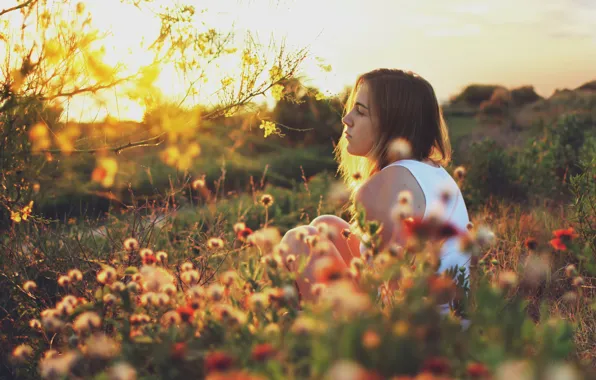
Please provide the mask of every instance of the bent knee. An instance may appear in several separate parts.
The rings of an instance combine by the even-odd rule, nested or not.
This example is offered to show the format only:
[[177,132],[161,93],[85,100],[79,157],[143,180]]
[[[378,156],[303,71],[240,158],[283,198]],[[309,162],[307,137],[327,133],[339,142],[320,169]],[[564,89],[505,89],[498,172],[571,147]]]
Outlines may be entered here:
[[349,228],[349,223],[339,217],[335,215],[321,215],[312,220],[310,225],[315,227],[321,224],[325,224],[331,227],[342,228]]
[[287,231],[282,240],[282,242],[286,243],[296,241],[301,241],[307,236],[312,235],[317,233],[317,229],[310,225],[304,225],[293,228]]

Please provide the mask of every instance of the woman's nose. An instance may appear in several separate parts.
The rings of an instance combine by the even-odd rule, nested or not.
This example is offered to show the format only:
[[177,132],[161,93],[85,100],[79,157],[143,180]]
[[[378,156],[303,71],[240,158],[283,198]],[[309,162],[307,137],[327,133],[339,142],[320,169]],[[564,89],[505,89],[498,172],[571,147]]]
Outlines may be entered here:
[[350,119],[349,121],[348,115],[347,115],[342,118],[342,123],[347,126],[351,126],[350,123]]

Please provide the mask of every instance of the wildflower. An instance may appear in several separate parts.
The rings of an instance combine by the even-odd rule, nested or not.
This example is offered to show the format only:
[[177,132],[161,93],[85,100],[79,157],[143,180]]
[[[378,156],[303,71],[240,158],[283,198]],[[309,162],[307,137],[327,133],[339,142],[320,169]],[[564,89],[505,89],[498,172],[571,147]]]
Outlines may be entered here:
[[296,256],[292,254],[286,256],[286,264],[290,265],[291,264],[295,262],[296,260]]
[[244,227],[244,228],[236,232],[236,237],[239,241],[244,242],[245,242],[250,235],[254,232],[251,228],[247,227]]
[[149,248],[142,248],[139,252],[139,256],[143,259],[147,256],[149,255],[153,255],[153,250],[152,250]]
[[108,372],[110,380],[136,380],[137,376],[137,373],[134,367],[129,364],[125,362],[120,362],[115,364],[110,368]]
[[81,333],[97,329],[101,326],[101,317],[97,313],[89,311],[90,312],[85,312],[79,315],[75,320],[73,324],[73,328],[77,333]]
[[193,286],[189,289],[188,290],[186,294],[188,299],[204,299],[205,297],[205,289],[201,286],[197,285]]
[[135,293],[139,292],[140,288],[139,284],[137,282],[131,281],[126,286],[126,287],[130,292]]
[[33,291],[37,288],[37,284],[33,281],[26,281],[23,285],[23,289],[28,292],[32,292]]
[[144,265],[152,265],[156,263],[157,262],[157,258],[152,254],[148,254],[143,257],[142,261]]
[[466,368],[466,374],[470,377],[474,379],[481,379],[490,377],[490,372],[486,365],[482,363],[469,363]]
[[200,276],[199,272],[196,270],[188,270],[190,271],[183,272],[180,277],[180,278],[185,284],[192,285],[193,285],[199,282]]
[[524,239],[524,245],[527,249],[532,251],[536,249],[538,245],[538,243],[536,239],[532,237],[531,237]]
[[266,308],[269,304],[269,298],[266,294],[262,293],[254,293],[249,296],[248,302],[249,301],[250,308],[256,311],[257,310],[262,310]]
[[205,362],[206,372],[219,371],[224,371],[232,367],[234,360],[230,355],[222,351],[213,351],[215,352],[208,353],[205,358]]
[[509,360],[502,363],[497,367],[494,378],[496,380],[507,380],[511,379],[522,380],[529,380],[535,378],[535,372],[533,366],[529,361],[525,360]]
[[399,223],[407,219],[408,218],[412,217],[413,213],[413,209],[411,204],[403,204],[399,202],[398,203],[394,205],[391,209],[391,216],[390,216],[392,220]]
[[58,332],[64,326],[64,322],[56,317],[56,316],[53,315],[48,317],[42,318],[42,323],[44,330],[45,330],[49,332]]
[[573,227],[569,227],[568,229],[561,229],[553,231],[553,236],[556,236],[549,242],[555,250],[563,251],[567,251],[567,244],[571,242],[571,241],[579,236],[579,235],[575,233]]
[[410,328],[409,324],[406,321],[400,320],[393,325],[393,329],[392,330],[395,335],[399,337],[404,336],[407,334]]
[[162,307],[170,303],[170,298],[167,294],[163,293],[156,293],[154,298],[153,296],[152,301],[153,306]]
[[224,272],[221,277],[221,282],[224,286],[229,287],[236,281],[238,277],[237,273],[233,270],[229,270],[225,272]]
[[329,370],[326,375],[326,379],[331,380],[358,380],[367,378],[367,373],[365,369],[359,364],[355,362],[344,359],[340,359],[333,364]]
[[412,205],[412,202],[413,198],[412,193],[408,190],[403,190],[398,194],[397,203],[401,205]]
[[362,177],[361,173],[357,172],[353,174],[352,178],[356,181],[358,181],[362,179]]
[[549,364],[546,369],[544,380],[579,380],[584,378],[573,364],[559,362]]
[[93,358],[104,359],[110,359],[116,357],[120,352],[120,346],[117,341],[102,333],[101,333],[90,336],[85,343],[84,352],[86,356]]
[[217,284],[212,284],[208,287],[207,292],[207,296],[210,300],[214,301],[218,301],[222,299],[224,293],[224,289],[221,285]]
[[531,255],[526,258],[524,269],[524,275],[522,281],[525,285],[533,286],[537,286],[549,276],[550,272],[550,264],[549,257],[545,255]]
[[114,304],[118,301],[118,297],[113,294],[110,293],[103,296],[103,302],[106,306],[110,306]]
[[214,249],[223,248],[224,244],[223,240],[219,238],[210,238],[208,241],[207,245],[209,249]]
[[166,270],[160,267],[150,266],[145,265],[141,268],[142,282],[142,286],[145,291],[158,292],[164,286],[168,284],[173,284],[174,280],[173,276]]
[[168,254],[164,251],[158,251],[155,255],[157,261],[161,264],[166,264],[168,258]]
[[58,312],[58,315],[65,316],[70,315],[74,311],[74,307],[70,303],[64,302],[59,302],[56,306],[55,310]]
[[180,315],[177,311],[172,310],[163,314],[163,315],[161,319],[161,323],[164,327],[168,327],[174,325],[179,325],[182,321],[182,319]]
[[180,266],[180,270],[183,272],[185,272],[194,269],[194,265],[190,262],[185,262]]
[[371,330],[368,330],[363,334],[362,339],[362,343],[364,347],[368,349],[372,349],[376,348],[380,345],[381,341],[379,335],[375,332]]
[[176,309],[176,310],[182,321],[186,323],[190,323],[191,322],[194,315],[195,310],[192,308],[188,306],[181,306]]
[[317,283],[328,283],[339,279],[343,277],[346,267],[345,263],[340,259],[334,256],[327,256],[319,259],[315,262],[315,278]]
[[573,279],[572,284],[575,287],[579,287],[583,285],[584,283],[584,279],[580,276],[578,276]]
[[79,354],[75,351],[69,351],[59,356],[55,350],[49,350],[47,355],[40,361],[39,366],[40,374],[42,378],[66,378],[72,368],[79,359]]
[[269,207],[274,203],[274,199],[272,195],[268,194],[263,194],[260,199],[260,203],[265,207]]
[[291,329],[292,332],[298,335],[308,335],[317,329],[318,322],[312,318],[307,316],[300,315],[295,319]]
[[63,275],[59,277],[58,281],[57,281],[59,286],[63,287],[67,287],[70,283],[71,282],[70,277],[66,275]]
[[388,147],[388,159],[392,162],[396,161],[410,158],[412,155],[412,148],[410,143],[406,138],[400,137],[391,141]]
[[466,174],[466,170],[463,166],[459,166],[455,168],[454,173],[455,178],[459,181],[461,181],[465,178]]
[[15,361],[20,362],[24,362],[29,358],[33,356],[33,350],[31,346],[24,344],[22,344],[16,347],[15,347],[12,353],[12,356]]
[[568,264],[565,269],[565,273],[567,277],[571,277],[575,275],[577,272],[575,265],[571,264]]
[[68,272],[68,276],[73,283],[74,283],[78,282],[82,280],[83,276],[81,271],[77,269],[73,269]]
[[430,372],[434,375],[446,375],[451,371],[451,367],[448,360],[442,357],[431,357],[426,359],[423,363],[422,367],[422,371],[426,371]]
[[484,226],[480,226],[477,230],[475,235],[475,239],[477,243],[478,244],[482,247],[487,246],[493,243],[495,238],[495,234],[488,228]]
[[474,226],[475,225],[471,222],[468,222],[466,226],[466,230],[470,231],[473,230]]
[[171,297],[175,296],[176,294],[176,287],[174,284],[170,283],[166,284],[164,284],[160,289],[159,291],[164,293]]
[[287,285],[282,288],[283,299],[288,300],[288,301],[291,300],[296,299],[297,295],[298,296],[295,286],[291,285]]
[[42,328],[41,320],[40,322],[38,319],[32,319],[29,321],[29,325],[32,329],[39,330]]
[[204,178],[198,178],[193,181],[191,186],[192,186],[193,189],[197,190],[201,189],[205,187],[206,183]]
[[126,285],[122,282],[120,281],[116,281],[110,286],[111,290],[117,293],[121,293],[126,289]]
[[108,285],[112,283],[116,280],[116,271],[114,268],[110,267],[105,267],[98,273],[97,278],[98,282],[105,285],[107,284]]
[[139,243],[137,239],[131,237],[126,239],[123,244],[125,250],[131,252],[139,249]]
[[346,228],[342,230],[342,236],[346,239],[348,239],[350,237],[352,233],[349,228]]
[[131,325],[136,326],[142,324],[147,323],[151,321],[151,319],[148,315],[144,314],[133,314],[129,319]]
[[251,355],[252,359],[259,362],[263,362],[275,356],[276,351],[272,345],[268,343],[262,343],[254,346],[252,350]]

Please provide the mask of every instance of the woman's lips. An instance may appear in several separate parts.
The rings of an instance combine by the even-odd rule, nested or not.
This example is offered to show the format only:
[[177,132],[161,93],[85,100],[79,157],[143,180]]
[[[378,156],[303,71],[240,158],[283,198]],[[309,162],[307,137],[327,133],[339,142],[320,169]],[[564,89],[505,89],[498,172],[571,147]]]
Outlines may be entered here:
[[351,135],[346,132],[345,133],[345,134],[347,138],[351,138]]

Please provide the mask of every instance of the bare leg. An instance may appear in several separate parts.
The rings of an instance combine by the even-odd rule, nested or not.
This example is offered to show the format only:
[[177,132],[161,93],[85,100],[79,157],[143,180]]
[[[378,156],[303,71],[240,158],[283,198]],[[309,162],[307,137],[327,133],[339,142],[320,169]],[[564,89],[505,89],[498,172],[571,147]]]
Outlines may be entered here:
[[350,228],[349,223],[334,215],[321,215],[314,219],[310,224],[312,227],[319,228],[323,225],[323,229],[328,229],[333,233],[326,235],[335,246],[339,252],[345,263],[349,266],[353,257],[360,257],[360,241],[356,235],[352,234],[346,239],[342,233],[342,231]]
[[[315,275],[315,268],[317,260],[324,256],[331,255],[344,260],[340,253],[330,240],[320,235],[318,231],[315,227],[308,225],[303,225],[290,230],[283,237],[279,245],[285,245],[286,249],[282,251],[282,258],[286,264],[288,256],[293,255],[298,259],[301,255],[308,257],[308,263],[304,269],[297,278],[296,282],[303,301],[313,301],[315,298],[311,291],[312,285],[316,282]],[[311,247],[305,240],[306,237],[319,239],[319,243],[315,247]],[[297,271],[297,263],[286,265],[290,271]],[[325,253],[322,255],[318,253],[316,247],[325,246]]]

